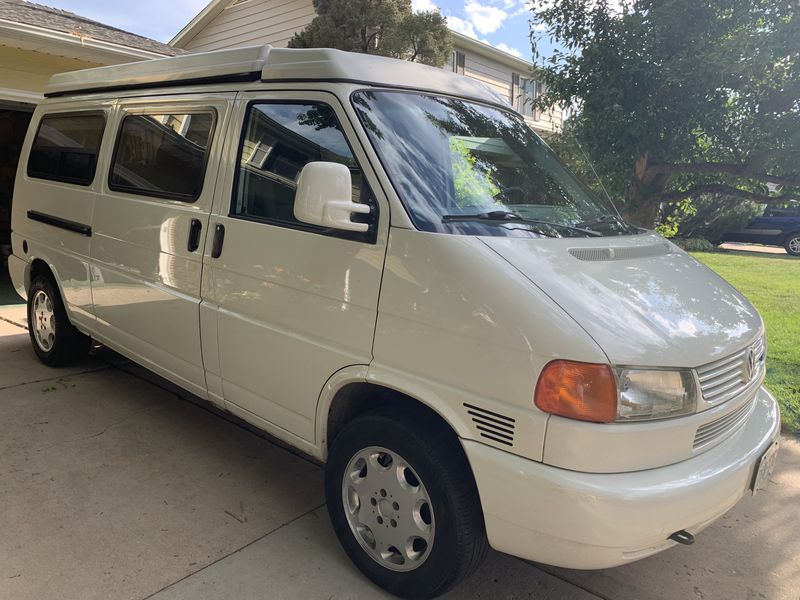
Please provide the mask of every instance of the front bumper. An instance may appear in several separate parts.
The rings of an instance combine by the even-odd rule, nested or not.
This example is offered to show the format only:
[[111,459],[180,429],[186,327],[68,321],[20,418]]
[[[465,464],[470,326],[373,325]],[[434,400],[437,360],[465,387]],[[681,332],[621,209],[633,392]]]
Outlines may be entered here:
[[763,386],[756,395],[756,405],[747,422],[727,440],[709,451],[685,461],[660,468],[634,472],[609,474],[580,473],[548,466],[468,440],[462,442],[478,486],[490,545],[497,550],[534,561],[568,568],[593,569],[617,566],[649,556],[675,544],[666,538],[681,529],[696,533],[724,514],[748,491],[756,462],[780,434],[780,413],[774,398]]

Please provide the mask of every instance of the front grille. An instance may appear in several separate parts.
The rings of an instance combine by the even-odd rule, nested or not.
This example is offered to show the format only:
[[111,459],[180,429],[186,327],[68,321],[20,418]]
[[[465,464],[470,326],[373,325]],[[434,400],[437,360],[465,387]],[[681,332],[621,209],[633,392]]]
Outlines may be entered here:
[[480,436],[506,446],[513,446],[515,425],[515,419],[510,417],[469,404],[465,403],[464,406],[478,432]]
[[754,399],[745,403],[737,409],[720,418],[699,427],[694,438],[693,449],[697,450],[732,433],[746,420],[754,403]]
[[763,373],[765,368],[766,349],[764,339],[762,338],[755,343],[729,356],[701,367],[697,369],[700,387],[704,400],[709,403],[720,403],[734,398]]

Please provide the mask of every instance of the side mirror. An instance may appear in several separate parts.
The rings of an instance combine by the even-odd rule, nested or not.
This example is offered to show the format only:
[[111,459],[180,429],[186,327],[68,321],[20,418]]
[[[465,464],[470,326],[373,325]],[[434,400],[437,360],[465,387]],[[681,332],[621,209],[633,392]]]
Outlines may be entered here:
[[353,213],[368,214],[372,211],[368,205],[352,202],[352,180],[349,168],[343,164],[328,162],[312,162],[305,165],[298,179],[294,209],[294,215],[300,222],[340,230],[362,232],[368,231],[369,225],[365,223],[356,223],[350,220]]

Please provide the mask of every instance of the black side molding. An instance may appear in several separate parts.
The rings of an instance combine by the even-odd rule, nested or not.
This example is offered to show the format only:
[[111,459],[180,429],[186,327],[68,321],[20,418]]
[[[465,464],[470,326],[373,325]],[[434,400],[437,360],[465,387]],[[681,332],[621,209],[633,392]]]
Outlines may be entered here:
[[32,220],[89,237],[93,234],[90,226],[64,219],[35,211],[31,210],[27,212],[27,217]]

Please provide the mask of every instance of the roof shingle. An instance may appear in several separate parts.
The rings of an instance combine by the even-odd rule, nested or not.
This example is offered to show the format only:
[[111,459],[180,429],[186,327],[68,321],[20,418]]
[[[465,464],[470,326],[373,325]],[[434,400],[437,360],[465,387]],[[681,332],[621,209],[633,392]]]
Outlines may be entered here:
[[43,28],[138,49],[160,54],[166,56],[172,56],[183,54],[182,50],[174,48],[166,44],[113,27],[98,22],[67,11],[23,0],[0,0],[0,20],[4,20]]

